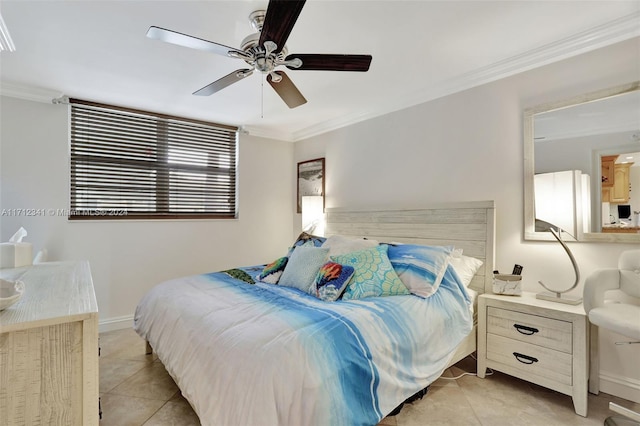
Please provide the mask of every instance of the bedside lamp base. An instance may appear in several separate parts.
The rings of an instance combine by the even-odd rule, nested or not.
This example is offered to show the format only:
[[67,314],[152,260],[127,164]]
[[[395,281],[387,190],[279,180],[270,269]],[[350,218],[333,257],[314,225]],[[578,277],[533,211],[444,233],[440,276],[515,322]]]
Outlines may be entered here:
[[568,296],[570,295],[564,295],[560,293],[548,292],[536,293],[536,298],[538,299],[560,303],[571,305],[577,305],[582,302],[582,298],[578,297]]

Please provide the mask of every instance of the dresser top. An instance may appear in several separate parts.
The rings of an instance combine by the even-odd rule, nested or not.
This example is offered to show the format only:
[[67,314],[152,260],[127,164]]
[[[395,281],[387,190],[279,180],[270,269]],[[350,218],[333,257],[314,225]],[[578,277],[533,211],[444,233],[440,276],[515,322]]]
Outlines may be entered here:
[[8,332],[72,321],[83,320],[93,315],[97,315],[98,309],[90,271],[89,263],[85,261],[72,261],[68,262],[48,262],[26,267],[0,270],[0,278],[8,280],[19,280],[24,282],[25,290],[21,299],[13,305],[0,312],[0,332]]
[[501,295],[486,293],[481,295],[481,297],[501,302],[537,308],[542,308],[562,312],[581,315],[586,315],[584,309],[583,304],[573,305],[566,304],[538,299],[536,297],[536,293],[530,292],[522,292],[522,296]]

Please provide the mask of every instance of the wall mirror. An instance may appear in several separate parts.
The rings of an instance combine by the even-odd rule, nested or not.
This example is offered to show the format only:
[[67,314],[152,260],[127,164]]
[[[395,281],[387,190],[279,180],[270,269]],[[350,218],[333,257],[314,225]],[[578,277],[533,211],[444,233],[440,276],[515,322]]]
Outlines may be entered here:
[[640,228],[636,212],[640,212],[640,80],[576,97],[571,99],[538,106],[524,111],[524,240],[554,240],[549,232],[536,232],[536,197],[534,187],[537,175],[572,170],[582,171],[582,186],[578,185],[578,194],[583,189],[584,197],[578,196],[576,209],[580,216],[575,226],[578,230],[574,240],[601,242],[640,243]]

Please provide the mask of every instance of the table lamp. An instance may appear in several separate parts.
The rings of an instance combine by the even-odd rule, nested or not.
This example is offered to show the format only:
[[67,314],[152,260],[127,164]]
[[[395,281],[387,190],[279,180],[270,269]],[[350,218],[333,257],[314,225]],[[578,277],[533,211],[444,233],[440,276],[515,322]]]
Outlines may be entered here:
[[547,292],[538,293],[535,298],[573,305],[581,303],[582,299],[564,294],[578,287],[580,276],[578,265],[571,251],[562,238],[563,232],[575,239],[582,230],[582,193],[581,189],[582,175],[581,171],[562,171],[536,175],[534,180],[535,194],[535,220],[537,232],[550,232],[561,245],[569,257],[574,270],[575,280],[571,287],[561,290],[555,290],[550,288],[541,281],[538,282]]

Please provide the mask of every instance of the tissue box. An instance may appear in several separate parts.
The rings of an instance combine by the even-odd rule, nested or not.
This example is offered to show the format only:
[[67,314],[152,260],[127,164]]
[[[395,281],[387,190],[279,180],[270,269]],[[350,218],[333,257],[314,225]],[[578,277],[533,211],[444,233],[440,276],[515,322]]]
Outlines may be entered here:
[[15,268],[24,266],[28,266],[32,264],[32,244],[21,242],[19,243],[0,243],[0,268]]
[[492,289],[494,294],[512,295],[519,296],[522,294],[522,275],[500,274],[494,274],[493,279],[493,287]]

